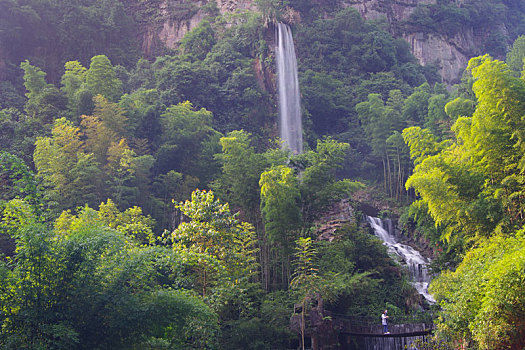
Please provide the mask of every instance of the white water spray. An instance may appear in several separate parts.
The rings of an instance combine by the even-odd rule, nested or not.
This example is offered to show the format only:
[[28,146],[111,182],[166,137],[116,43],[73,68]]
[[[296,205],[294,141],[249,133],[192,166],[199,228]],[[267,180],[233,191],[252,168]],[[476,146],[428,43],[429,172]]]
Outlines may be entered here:
[[297,68],[297,64],[292,34],[290,27],[282,23],[278,23],[277,29],[277,45],[276,50],[278,81],[279,101],[280,123],[280,137],[284,142],[283,147],[289,147],[294,154],[302,153],[303,149],[302,130],[302,123],[300,101],[300,95]]
[[428,293],[428,285],[430,282],[430,277],[428,273],[428,262],[420,253],[410,246],[399,243],[393,234],[392,225],[391,221],[386,221],[387,228],[385,228],[384,222],[378,218],[367,216],[367,220],[373,229],[376,236],[383,240],[384,244],[388,247],[389,251],[400,257],[406,265],[411,276],[412,283],[419,293],[430,303],[435,303],[435,299]]

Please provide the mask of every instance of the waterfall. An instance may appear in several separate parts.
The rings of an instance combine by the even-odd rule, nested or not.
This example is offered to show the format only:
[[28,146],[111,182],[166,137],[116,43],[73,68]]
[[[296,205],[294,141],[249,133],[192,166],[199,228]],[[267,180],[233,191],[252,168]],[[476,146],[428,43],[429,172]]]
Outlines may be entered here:
[[367,220],[373,229],[376,236],[383,240],[384,244],[388,247],[389,251],[400,257],[406,265],[410,275],[412,283],[419,293],[430,303],[435,303],[435,299],[428,293],[428,285],[430,281],[430,277],[428,273],[428,262],[420,253],[410,246],[399,243],[393,233],[392,224],[391,220],[384,221],[378,218],[367,216]]
[[276,50],[278,81],[279,103],[280,125],[280,137],[283,141],[283,147],[289,147],[294,154],[300,154],[303,150],[302,129],[302,125],[300,105],[300,95],[297,68],[297,64],[292,34],[290,27],[282,23],[278,23],[277,29]]

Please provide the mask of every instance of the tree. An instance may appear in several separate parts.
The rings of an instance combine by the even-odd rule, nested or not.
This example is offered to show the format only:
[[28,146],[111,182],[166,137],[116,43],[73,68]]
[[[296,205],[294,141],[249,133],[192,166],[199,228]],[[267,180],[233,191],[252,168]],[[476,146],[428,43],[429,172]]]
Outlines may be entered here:
[[259,179],[266,166],[265,160],[263,156],[255,152],[255,148],[250,143],[250,134],[238,129],[229,133],[220,139],[220,144],[222,147],[222,153],[217,155],[218,160],[222,163],[222,176],[215,182],[214,186],[221,197],[225,199],[234,206],[241,208],[247,213],[251,222],[257,222],[257,211],[259,203]]
[[373,155],[382,160],[384,192],[389,193],[389,187],[390,167],[388,163],[386,140],[394,130],[393,125],[396,120],[390,120],[389,115],[393,116],[397,120],[400,114],[393,109],[385,106],[380,94],[368,94],[368,101],[357,104],[356,109],[357,112],[372,149]]
[[153,89],[155,86],[155,80],[153,68],[151,62],[144,58],[140,58],[137,62],[134,70],[132,70],[127,84],[132,92],[140,89]]
[[104,55],[100,55],[91,57],[91,63],[89,68],[85,74],[85,87],[95,96],[100,94],[110,101],[116,102],[122,93],[122,82],[117,77],[110,60]]
[[366,48],[361,59],[361,65],[365,68],[367,72],[374,72],[372,73],[382,72],[388,69],[388,67],[394,66],[397,62],[396,51],[391,35],[381,30],[371,31],[366,34],[363,39],[363,43]]
[[0,183],[2,183],[2,191],[0,194],[0,203],[13,199],[17,197],[22,198],[31,205],[41,205],[42,194],[40,191],[39,184],[34,174],[29,167],[25,164],[23,160],[9,153],[1,151],[0,154]]
[[247,223],[238,221],[235,214],[231,214],[228,203],[222,204],[214,198],[213,192],[196,190],[192,194],[191,201],[176,203],[176,207],[191,220],[180,224],[170,235],[174,250],[179,252],[195,263],[194,269],[198,271],[198,284],[200,288],[201,295],[206,296],[210,293],[210,289],[225,277],[236,282],[232,287],[236,286],[242,280],[248,279],[256,272],[255,256],[256,250],[253,246],[255,240],[253,226]]
[[[94,116],[83,116],[82,122],[88,142],[88,148],[92,150],[98,148],[102,148],[97,156],[103,163],[107,157],[104,153],[108,147],[108,143],[114,140],[118,137],[122,137],[125,131],[125,124],[127,120],[124,111],[118,104],[110,102],[101,95],[97,95],[94,99],[95,105]],[[96,146],[98,142],[100,145]]]
[[344,130],[351,110],[351,100],[348,88],[343,82],[326,73],[315,72],[311,70],[308,70],[300,75],[301,94],[301,98],[304,102],[306,108],[311,116],[314,130],[317,134],[323,135]]
[[152,186],[152,191],[155,197],[152,201],[156,207],[152,214],[159,223],[159,228],[166,229],[172,231],[181,223],[180,211],[173,206],[173,200],[178,202],[186,199],[191,198],[191,194],[199,184],[199,179],[172,170],[165,174],[161,174],[154,178]]
[[[391,135],[384,140],[385,146],[385,153],[387,170],[386,174],[387,176],[386,180],[387,184],[388,192],[391,197],[399,198],[402,190],[402,183],[403,179],[401,165],[401,152],[406,150],[402,147],[403,143],[395,142],[400,140],[400,134],[398,131],[403,129],[405,123],[402,119],[401,111],[403,104],[403,96],[400,90],[391,90],[386,105],[384,118],[388,120],[390,125]],[[392,151],[396,151],[392,155]]]
[[50,124],[56,119],[66,114],[67,106],[67,99],[60,90],[53,86],[45,89],[38,95],[28,100],[25,107],[27,114],[40,121],[43,125]]
[[524,212],[524,198],[521,189],[521,185],[525,179],[522,177],[524,144],[525,134],[522,130],[523,122],[521,116],[525,114],[525,108],[522,103],[525,99],[525,81],[514,76],[503,62],[491,59],[488,55],[472,59],[469,63],[469,67],[475,80],[473,89],[478,99],[478,104],[470,123],[461,123],[465,130],[459,134],[465,149],[478,169],[483,172],[487,179],[485,192],[493,196],[503,205],[512,224],[523,222]]
[[295,266],[296,266],[293,278],[290,283],[290,288],[296,293],[301,305],[301,320],[300,324],[301,332],[301,345],[303,350],[305,349],[305,332],[306,322],[305,317],[312,304],[315,299],[319,301],[322,297],[326,297],[329,290],[327,283],[318,273],[317,262],[317,252],[310,237],[301,237],[296,241]]
[[2,311],[0,336],[0,346],[20,348],[78,349],[147,347],[148,342],[161,342],[170,347],[184,349],[214,349],[217,327],[217,316],[203,301],[178,288],[181,282],[175,276],[180,274],[180,258],[170,249],[163,247],[137,247],[130,242],[124,234],[101,224],[93,210],[86,207],[78,216],[70,220],[70,225],[58,225],[63,231],[59,233],[35,220],[19,225],[14,234],[17,245],[17,253],[8,269],[4,261],[0,263],[0,307]]
[[459,241],[461,245],[467,245],[470,240],[488,235],[494,228],[501,215],[497,202],[482,192],[484,177],[477,169],[471,166],[469,160],[458,145],[452,144],[447,147],[448,142],[444,141],[442,143],[432,142],[433,136],[428,131],[417,128],[409,128],[404,131],[403,136],[410,149],[411,157],[415,159],[415,166],[413,174],[409,177],[406,183],[406,188],[414,188],[420,199],[412,205],[416,206],[424,204],[437,225],[441,225],[445,228],[441,239],[445,240],[451,245]]
[[26,96],[28,99],[25,106],[26,112],[32,117],[39,120],[43,124],[51,124],[55,118],[56,120],[66,108],[67,100],[57,88],[45,81],[46,73],[39,68],[30,64],[28,60],[27,60],[19,64],[24,71],[24,85],[27,91]]
[[[281,284],[285,287],[288,283],[288,279],[290,272],[290,244],[295,241],[301,227],[300,206],[300,194],[298,186],[298,180],[292,168],[282,165],[274,166],[262,173],[259,183],[261,194],[261,211],[263,219],[266,237],[271,245],[276,246],[279,252],[281,263]],[[278,265],[277,257],[276,256],[272,264]]]
[[205,19],[198,24],[198,26],[184,36],[180,43],[182,52],[186,54],[191,54],[195,56],[195,58],[204,59],[206,55],[216,43],[213,30],[211,25],[209,21]]
[[465,98],[459,97],[451,101],[446,104],[444,109],[445,111],[452,121],[456,120],[460,117],[472,117],[476,106],[476,102]]
[[261,174],[261,178],[259,183],[261,188],[261,210],[264,220],[266,233],[272,243],[278,242],[282,247],[283,251],[287,252],[288,244],[293,240],[293,232],[298,229],[300,221],[300,213],[298,205],[300,197],[298,186],[298,181],[292,169],[283,165],[274,166]]
[[[122,108],[118,104],[110,102],[99,94],[95,99],[95,108],[93,116],[82,115],[81,124],[85,140],[82,146],[83,151],[94,155],[100,171],[104,176],[101,180],[106,185],[104,189],[100,189],[104,197],[112,197],[122,209],[129,206],[131,201],[139,195],[134,187],[136,179],[136,170],[149,172],[153,162],[144,162],[146,158],[137,159],[136,153],[130,148],[125,138],[127,119]],[[148,169],[140,168],[140,164],[147,166],[149,164]],[[147,190],[143,185],[142,190]]]
[[192,61],[186,56],[176,56],[170,57],[167,56],[157,59],[154,64],[156,83],[156,87],[161,93],[161,102],[167,106],[176,105],[190,100],[198,109],[205,108],[209,110],[213,110],[213,106],[219,105],[218,97],[222,95],[217,85],[217,76],[211,72],[211,68],[209,64],[205,64],[201,61]]
[[407,125],[418,126],[422,126],[424,122],[425,117],[428,113],[428,101],[430,97],[430,87],[428,83],[425,83],[420,86],[415,88],[413,93],[407,97],[403,104],[402,111],[403,116],[406,121]]
[[419,195],[437,224],[446,227],[443,239],[450,240],[455,234],[460,241],[464,237],[475,240],[491,235],[496,230],[502,232],[511,232],[523,222],[523,193],[521,184],[525,183],[521,173],[524,147],[522,141],[525,136],[522,132],[523,124],[521,117],[525,112],[521,101],[525,100],[525,83],[514,75],[503,62],[492,60],[488,55],[471,59],[469,68],[475,81],[472,87],[478,101],[472,117],[461,117],[457,119],[452,129],[455,134],[454,141],[437,143],[435,137],[428,132],[414,127],[404,130],[404,138],[410,148],[411,157],[415,159],[414,173],[407,181],[407,188],[413,187]]
[[448,337],[459,343],[470,344],[482,349],[519,349],[525,344],[525,335],[523,323],[525,300],[525,294],[522,287],[525,280],[525,242],[522,230],[514,236],[509,237],[497,236],[484,242],[477,248],[470,251],[465,257],[456,270],[443,272],[431,285],[431,291],[442,307],[441,316],[437,320],[437,329],[439,337]]
[[205,185],[213,178],[218,168],[214,156],[219,150],[219,141],[221,134],[211,127],[212,117],[212,113],[203,108],[196,111],[190,102],[186,101],[177,105],[170,106],[161,116],[162,135],[161,136],[164,143],[159,150],[157,156],[157,165],[159,172],[164,173],[173,170],[196,177]]
[[24,85],[27,91],[26,96],[29,100],[30,99],[34,98],[43,92],[47,88],[52,87],[52,85],[47,83],[45,80],[47,74],[38,67],[31,65],[29,61],[26,60],[19,65],[24,71]]
[[[160,103],[160,93],[155,89],[139,89],[129,94],[124,94],[119,101],[119,106],[126,111],[126,115],[128,119],[126,125],[126,129],[133,137],[129,141],[138,155],[151,154],[151,147],[157,139],[161,132],[160,115],[166,111],[166,106]],[[145,146],[138,147],[141,142]]]
[[69,61],[65,63],[65,71],[61,79],[61,83],[62,85],[61,89],[66,95],[68,99],[68,104],[69,110],[74,112],[75,114],[79,112],[79,106],[80,90],[85,81],[87,69],[81,65],[78,61]]
[[15,88],[14,84],[9,81],[2,81],[0,84],[0,109],[15,108],[18,110],[22,110],[25,102],[23,95]]
[[77,91],[85,81],[86,74],[87,70],[80,62],[76,61],[69,61],[64,64],[65,71],[61,79],[62,88],[71,100]]
[[349,195],[357,189],[362,187],[362,184],[358,182],[353,182],[347,179],[336,181],[336,176],[335,169],[340,168],[350,146],[346,143],[338,142],[330,138],[317,141],[316,151],[312,150],[296,156],[291,160],[297,165],[302,173],[302,180],[299,187],[301,195],[302,208],[301,209],[301,216],[303,221],[302,230],[308,230],[312,222],[314,222],[329,204],[336,200]]
[[124,136],[127,119],[122,108],[120,108],[118,104],[110,102],[101,95],[94,97],[95,107],[94,116],[82,116],[81,124],[86,138],[85,145],[85,149],[95,155],[98,162],[104,167],[108,163],[108,151],[113,143],[118,143],[122,141]]
[[410,127],[403,130],[403,136],[405,143],[410,147],[410,156],[416,166],[428,157],[435,155],[445,148],[448,142],[446,141],[439,143],[435,136],[427,129],[423,129],[419,127]]
[[511,49],[507,53],[506,62],[510,69],[514,71],[516,76],[519,76],[524,69],[525,49],[525,35],[521,35],[515,40]]
[[36,144],[34,160],[38,175],[42,177],[45,188],[45,195],[51,205],[60,211],[65,209],[81,206],[87,203],[93,205],[99,197],[101,189],[99,165],[92,153],[85,153],[83,149],[84,144],[80,136],[80,130],[64,118],[60,118],[55,121],[52,132],[52,137],[38,138]]
[[448,97],[444,94],[434,94],[429,98],[428,103],[428,112],[425,119],[424,127],[432,132],[436,136],[442,139],[447,131],[450,130],[451,125],[450,120],[448,116],[445,112],[445,106],[448,101]]
[[[268,236],[265,232],[263,226],[263,219],[260,211],[263,205],[260,193],[261,175],[269,165],[276,166],[282,165],[287,161],[288,155],[287,151],[282,151],[278,145],[268,150],[264,153],[257,153],[251,143],[250,134],[242,130],[229,132],[226,137],[221,138],[222,153],[217,155],[217,159],[222,163],[222,174],[213,184],[214,190],[236,208],[240,209],[244,217],[256,226],[260,250],[260,262],[262,266],[262,280],[265,290],[269,290],[272,275],[276,283],[277,276],[281,276],[281,282],[287,278],[287,273],[281,273],[281,268],[276,268],[276,271],[272,271],[272,245]],[[294,176],[291,172],[287,178],[287,183],[284,187],[290,186]],[[273,205],[280,205],[274,202],[266,208],[270,211],[274,209]],[[268,220],[277,219],[278,213],[272,211],[273,217]],[[287,225],[283,220],[275,225]],[[294,208],[290,208],[289,214],[293,215]],[[275,233],[280,237],[284,232],[277,233],[277,227]],[[282,267],[289,265],[281,260]],[[274,183],[267,185],[273,188]],[[275,179],[280,176],[276,172]],[[269,182],[273,181],[268,177]]]
[[377,317],[377,311],[385,307],[385,303],[393,304],[402,309],[409,309],[414,311],[420,308],[414,289],[406,278],[401,277],[401,267],[389,257],[388,251],[381,241],[364,229],[357,222],[340,227],[336,230],[332,241],[318,241],[314,242],[317,253],[317,258],[315,264],[318,269],[318,274],[324,281],[325,294],[320,294],[323,299],[322,308],[338,314],[349,315],[365,315]]
[[83,225],[91,224],[94,225],[102,225],[116,230],[124,234],[130,239],[138,244],[147,244],[154,245],[156,242],[156,237],[153,232],[155,221],[149,216],[143,215],[142,208],[136,206],[128,208],[121,212],[112,200],[108,199],[105,203],[101,203],[98,212],[86,206],[81,209],[77,215],[73,215],[70,210],[63,211],[60,216],[55,222],[54,226],[56,234],[66,236],[72,231]]
[[22,159],[28,164],[32,164],[32,157],[34,150],[34,145],[37,137],[46,135],[48,131],[46,126],[43,125],[41,121],[31,117],[14,108],[10,108],[8,109],[0,110],[0,149],[16,155]]
[[392,168],[390,182],[392,190],[391,195],[398,200],[400,200],[404,192],[404,184],[411,168],[410,160],[408,155],[409,151],[400,132],[395,131],[386,141],[388,158]]

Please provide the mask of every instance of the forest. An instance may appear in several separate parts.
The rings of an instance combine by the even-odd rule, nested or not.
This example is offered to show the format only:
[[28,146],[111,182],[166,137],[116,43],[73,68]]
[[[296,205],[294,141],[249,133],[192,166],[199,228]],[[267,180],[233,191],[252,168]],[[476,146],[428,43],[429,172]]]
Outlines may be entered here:
[[[305,314],[321,304],[334,316],[379,319],[386,307],[393,322],[433,322],[434,330],[421,349],[523,349],[525,343],[525,10],[520,0],[471,0],[417,5],[411,17],[391,28],[383,20],[366,21],[357,10],[338,1],[290,0],[254,0],[251,9],[222,13],[215,1],[171,1],[172,20],[187,20],[199,12],[203,19],[182,38],[175,49],[160,46],[146,56],[140,38],[145,23],[159,22],[161,0],[0,0],[0,349],[296,349],[304,346],[304,328],[299,335],[289,324],[293,314]],[[275,26],[281,21],[292,27],[297,57],[303,124],[304,152],[294,155],[279,138],[275,58]],[[455,86],[443,83],[438,64],[420,65],[408,42],[394,33],[404,28],[420,27],[422,32],[454,36],[465,26],[488,34],[479,56],[472,57]],[[403,233],[432,259],[430,289],[437,304],[426,303],[410,283],[408,273],[371,231],[363,218],[367,207],[374,207],[378,216],[395,219]],[[334,231],[330,239],[321,239],[319,233],[335,203],[349,203],[350,219]],[[489,29],[502,21],[508,24],[507,37]]]

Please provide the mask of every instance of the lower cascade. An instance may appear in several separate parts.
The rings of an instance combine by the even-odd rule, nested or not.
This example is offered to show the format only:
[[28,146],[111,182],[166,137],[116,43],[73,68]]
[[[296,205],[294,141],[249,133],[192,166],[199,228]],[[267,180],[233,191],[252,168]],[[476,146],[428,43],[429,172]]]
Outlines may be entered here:
[[[343,349],[354,350],[383,350],[416,349],[418,348],[417,342],[424,342],[430,331],[428,325],[423,323],[417,324],[389,324],[389,334],[383,334],[380,324],[369,326],[369,330],[365,327],[351,337],[347,346],[343,346]],[[394,233],[393,225],[391,220],[382,220],[378,218],[367,216],[366,219],[371,226],[375,235],[381,239],[388,248],[389,252],[394,255],[398,256],[409,272],[412,283],[419,293],[431,304],[435,303],[435,299],[428,293],[428,285],[430,281],[430,277],[428,271],[428,261],[416,250],[410,246],[400,243]],[[378,323],[380,323],[380,319],[378,315]]]
[[429,303],[434,304],[436,300],[428,293],[428,286],[431,279],[428,273],[428,261],[416,250],[410,246],[398,242],[393,232],[392,220],[382,220],[379,218],[367,216],[367,220],[374,231],[374,234],[381,239],[388,248],[390,252],[400,257],[404,263],[408,270],[413,284],[416,289]]

